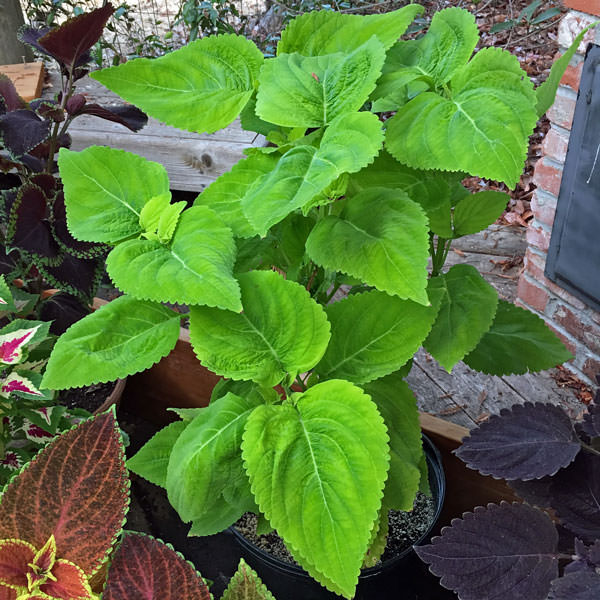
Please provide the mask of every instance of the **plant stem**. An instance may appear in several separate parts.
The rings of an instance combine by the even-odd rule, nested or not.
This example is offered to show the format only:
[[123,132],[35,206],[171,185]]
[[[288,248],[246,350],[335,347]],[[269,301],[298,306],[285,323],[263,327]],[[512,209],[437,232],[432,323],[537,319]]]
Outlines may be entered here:
[[[52,169],[54,162],[54,155],[56,151],[56,145],[60,135],[65,132],[68,124],[70,122],[67,117],[65,125],[61,131],[59,122],[55,123],[49,142],[49,148],[48,159],[45,172],[52,175]],[[62,96],[60,106],[60,108],[64,110],[67,102],[73,92],[73,72],[74,66],[69,71],[68,77],[66,83],[63,82]]]
[[598,450],[592,446],[580,441],[581,446],[587,451],[595,455],[600,456],[600,451]]

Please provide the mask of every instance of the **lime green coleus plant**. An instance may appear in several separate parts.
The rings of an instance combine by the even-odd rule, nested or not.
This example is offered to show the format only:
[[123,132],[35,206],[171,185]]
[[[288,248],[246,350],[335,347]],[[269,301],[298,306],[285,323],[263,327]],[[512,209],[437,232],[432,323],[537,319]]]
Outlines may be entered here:
[[[162,166],[123,151],[96,146],[77,153],[62,148],[59,159],[70,231],[77,239],[112,245],[106,269],[124,295],[72,326],[57,342],[42,384],[57,389],[119,378],[149,368],[175,346],[182,318],[189,318],[191,344],[201,363],[226,379],[216,388],[209,407],[177,412],[182,419],[166,427],[128,463],[131,469],[167,489],[169,500],[195,535],[209,535],[232,525],[246,510],[259,513],[261,528],[275,527],[296,559],[320,583],[345,597],[352,598],[362,565],[375,563],[385,546],[388,509],[411,510],[417,489],[428,489],[415,399],[404,380],[415,352],[423,345],[449,372],[459,360],[487,374],[520,373],[548,368],[569,358],[568,352],[537,316],[503,301],[473,266],[443,267],[452,240],[484,229],[502,213],[509,197],[496,192],[469,193],[460,183],[468,173],[516,185],[521,173],[531,132],[555,92],[558,75],[537,91],[512,55],[494,47],[472,54],[479,38],[473,15],[454,7],[435,14],[428,33],[417,41],[398,41],[422,7],[412,4],[389,14],[358,16],[316,11],[297,18],[283,31],[276,58],[265,59],[251,41],[235,35],[208,37],[156,60],[140,59],[92,74],[122,97],[167,124],[199,132],[215,132],[241,115],[242,127],[264,134],[272,145],[248,150],[247,156],[200,194],[192,207],[172,202],[166,173]],[[350,292],[344,300],[330,302],[340,287]],[[384,124],[378,112],[396,111]],[[184,315],[167,305],[189,305]]]

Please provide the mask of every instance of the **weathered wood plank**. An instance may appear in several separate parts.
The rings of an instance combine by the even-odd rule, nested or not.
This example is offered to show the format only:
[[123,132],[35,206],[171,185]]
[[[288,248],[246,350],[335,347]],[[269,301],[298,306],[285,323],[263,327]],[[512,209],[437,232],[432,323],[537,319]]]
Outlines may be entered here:
[[467,252],[472,252],[509,257],[516,255],[524,256],[527,245],[523,227],[508,226],[493,224],[485,231],[463,237],[453,241],[452,247]]
[[[447,373],[428,353],[421,349],[415,357],[416,366],[423,370],[442,390],[442,394],[449,396],[454,404],[462,408],[470,421],[465,426],[472,427],[487,415],[498,413],[501,409],[516,403],[523,403],[526,399],[499,377],[478,373],[461,362],[456,365],[451,373]],[[437,409],[434,414],[441,416],[446,416]],[[430,406],[430,399],[424,399],[428,406]]]
[[475,424],[463,408],[456,403],[453,398],[430,374],[428,369],[422,367],[416,359],[413,367],[406,380],[409,386],[417,398],[417,405],[421,411],[437,416],[468,429],[472,428]]
[[500,268],[495,266],[494,261],[498,262],[504,258],[508,259],[512,257],[504,257],[492,254],[487,254],[476,252],[460,251],[460,254],[451,250],[448,254],[445,267],[449,268],[457,264],[468,264],[475,267],[482,275],[498,292],[501,298],[510,301],[514,301],[517,294],[517,287],[521,266],[516,266],[503,272]]
[[132,152],[163,165],[169,174],[171,189],[189,191],[200,191],[215,180],[218,176],[227,171],[244,156],[243,151],[250,144],[206,140],[202,139],[184,141],[170,137],[159,139],[155,142],[144,135],[143,130],[139,133],[115,134],[102,132],[92,129],[70,129],[73,141],[71,148],[77,151],[93,145],[104,145]]
[[[244,157],[243,151],[248,147],[265,145],[265,138],[254,133],[243,130],[238,120],[222,130],[211,134],[199,134],[176,129],[151,118],[143,129],[135,133],[118,124],[88,115],[76,118],[68,130],[73,140],[71,149],[81,150],[93,145],[104,145],[136,153],[150,160],[161,163],[169,174],[171,189],[185,191],[199,192]],[[95,81],[86,76],[76,83],[76,91],[84,94],[88,100],[105,106],[124,105],[124,101]],[[52,71],[48,87],[44,91],[44,97],[53,97],[60,88],[59,74]]]
[[0,65],[0,73],[8,76],[15,86],[20,96],[28,102],[41,96],[44,73],[44,69],[43,62],[39,62],[4,65]]

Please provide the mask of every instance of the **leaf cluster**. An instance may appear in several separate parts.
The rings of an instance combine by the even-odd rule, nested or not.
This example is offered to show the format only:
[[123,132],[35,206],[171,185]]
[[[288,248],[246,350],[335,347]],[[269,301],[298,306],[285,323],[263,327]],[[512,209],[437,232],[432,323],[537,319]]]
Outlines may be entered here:
[[54,403],[54,392],[41,387],[41,381],[55,338],[49,331],[49,322],[26,319],[38,298],[7,284],[4,277],[0,275],[0,486],[33,457],[37,451],[58,433],[70,429],[75,420],[88,415],[87,411],[69,410]]
[[[114,415],[108,412],[84,421],[69,431],[58,436],[19,472],[2,491],[0,501],[0,598],[11,600],[18,598],[68,600],[74,598],[89,600],[100,597],[91,590],[101,589],[104,600],[126,600],[139,597],[142,589],[145,597],[160,597],[165,599],[210,600],[211,595],[205,581],[188,562],[170,546],[146,535],[122,530],[129,503],[129,482],[125,466],[122,439]],[[242,561],[223,596],[223,600],[274,600],[255,573]]]
[[[95,146],[78,153],[61,148],[58,161],[64,187],[68,229],[77,241],[109,245],[106,271],[125,295],[72,326],[57,342],[43,380],[48,387],[63,388],[110,380],[146,369],[169,353],[176,343],[181,319],[189,318],[191,345],[202,364],[227,380],[216,388],[208,408],[180,414],[181,420],[163,430],[129,462],[133,471],[162,486],[193,535],[209,535],[232,525],[245,511],[255,511],[282,536],[296,561],[328,589],[351,598],[364,560],[375,561],[372,544],[389,509],[411,510],[417,489],[427,481],[415,398],[404,380],[416,351],[423,345],[449,372],[460,360],[485,373],[521,373],[548,368],[569,358],[564,346],[536,315],[503,301],[473,266],[443,267],[453,239],[484,229],[502,213],[508,196],[493,192],[470,193],[460,184],[466,172],[515,184],[522,170],[528,139],[537,119],[537,95],[515,57],[494,48],[472,55],[479,37],[473,17],[461,9],[440,10],[422,39],[398,41],[421,8],[413,4],[387,14],[360,16],[323,11],[306,14],[291,22],[281,36],[276,57],[265,59],[253,43],[236,35],[209,36],[157,60],[141,59],[94,73],[93,77],[166,124],[209,133],[228,126],[239,114],[244,128],[266,135],[271,146],[251,149],[246,157],[201,193],[190,208],[171,203],[167,174],[161,166],[126,152]],[[397,113],[384,123],[380,112],[394,109]],[[340,288],[348,297],[331,303]]]
[[36,306],[36,313],[44,319],[54,320],[53,333],[61,333],[73,322],[89,312],[88,306],[103,273],[106,248],[101,244],[85,244],[74,239],[68,231],[62,186],[56,175],[55,151],[70,146],[69,126],[79,115],[92,115],[118,123],[136,132],[146,123],[146,116],[134,107],[119,107],[107,108],[87,101],[83,94],[75,93],[74,83],[87,73],[87,66],[91,59],[90,49],[96,42],[113,10],[109,3],[101,8],[78,16],[53,29],[25,27],[20,31],[19,38],[47,57],[56,61],[61,71],[62,89],[51,99],[36,99],[28,103],[20,97],[10,79],[0,73],[0,237],[3,245],[0,251],[0,272],[10,281],[16,278],[23,280],[25,290],[39,293],[44,286],[56,287],[65,293],[53,298],[52,304]]
[[[457,592],[465,600],[486,598],[506,594],[515,599],[544,600],[590,600],[600,595],[600,508],[597,501],[600,491],[600,392],[581,420],[573,423],[562,407],[541,403],[518,405],[505,409],[472,432],[456,453],[467,465],[483,474],[505,479],[525,503],[490,504],[453,521],[431,544],[416,549],[417,553],[441,579],[442,585]],[[546,514],[549,508],[553,511],[554,521]],[[484,569],[487,577],[480,577]]]

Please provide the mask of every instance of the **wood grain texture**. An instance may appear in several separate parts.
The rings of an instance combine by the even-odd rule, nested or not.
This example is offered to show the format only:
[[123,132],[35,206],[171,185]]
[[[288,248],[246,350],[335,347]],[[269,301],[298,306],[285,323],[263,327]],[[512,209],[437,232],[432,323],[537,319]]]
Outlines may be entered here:
[[22,98],[28,102],[41,96],[44,76],[44,67],[42,61],[38,62],[6,65],[0,65],[0,73],[8,76],[16,87],[17,91]]
[[[266,145],[265,137],[242,129],[239,120],[213,134],[198,134],[171,127],[151,118],[143,129],[135,133],[118,124],[95,117],[86,115],[75,118],[68,131],[72,137],[72,150],[78,151],[93,145],[103,145],[132,152],[163,165],[168,171],[171,189],[184,191],[199,192],[244,157],[243,153],[246,148]],[[76,89],[78,93],[83,93],[89,102],[94,102],[106,107],[126,104],[121,98],[90,78],[86,77],[77,82]],[[48,86],[44,92],[44,97],[51,97],[61,88],[57,72],[51,72]]]

